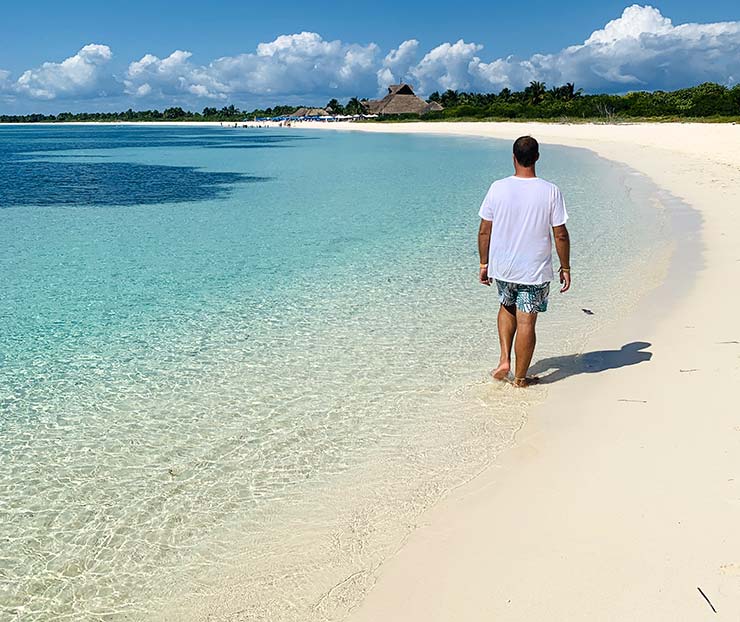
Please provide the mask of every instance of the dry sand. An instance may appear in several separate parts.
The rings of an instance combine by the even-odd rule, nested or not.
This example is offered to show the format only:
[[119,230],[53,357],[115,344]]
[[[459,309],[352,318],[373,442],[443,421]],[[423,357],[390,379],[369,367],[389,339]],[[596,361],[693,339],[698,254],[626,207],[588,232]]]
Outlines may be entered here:
[[[548,143],[588,148],[610,160],[629,165],[699,212],[702,220],[698,234],[682,227],[667,283],[647,295],[634,314],[592,339],[587,350],[619,350],[622,345],[638,341],[649,342],[650,361],[569,377],[550,386],[548,400],[534,411],[514,446],[476,480],[453,492],[425,516],[425,522],[379,571],[376,585],[351,617],[352,622],[515,621],[621,621],[740,620],[740,287],[740,126],[697,124],[571,125],[506,123],[434,123],[389,125],[355,125],[352,130],[445,133],[513,139],[528,132],[540,140],[546,158]],[[574,266],[574,292],[577,296],[579,266]]]

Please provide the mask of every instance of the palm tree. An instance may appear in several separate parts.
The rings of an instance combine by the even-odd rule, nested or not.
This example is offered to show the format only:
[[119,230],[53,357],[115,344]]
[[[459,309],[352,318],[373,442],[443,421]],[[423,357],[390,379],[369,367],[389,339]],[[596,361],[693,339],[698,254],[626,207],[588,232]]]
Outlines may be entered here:
[[325,108],[330,114],[339,115],[344,113],[344,108],[337,99],[333,98],[327,104]]
[[529,87],[525,88],[525,93],[528,97],[531,104],[535,105],[541,102],[544,98],[546,91],[546,86],[544,82],[535,81],[531,81]]
[[448,89],[440,97],[440,103],[445,107],[452,107],[458,105],[458,93],[456,90]]
[[344,109],[345,114],[352,115],[359,115],[365,113],[365,109],[362,103],[357,97],[352,97],[348,102]]

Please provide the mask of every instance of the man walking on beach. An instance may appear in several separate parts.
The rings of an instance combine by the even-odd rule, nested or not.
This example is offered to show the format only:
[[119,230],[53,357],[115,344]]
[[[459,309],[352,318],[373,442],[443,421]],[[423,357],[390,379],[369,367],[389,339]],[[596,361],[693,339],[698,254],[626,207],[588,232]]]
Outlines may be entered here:
[[493,379],[506,380],[510,374],[512,345],[515,353],[514,386],[525,387],[537,379],[526,377],[536,344],[535,326],[538,313],[547,311],[550,281],[554,278],[552,260],[551,229],[560,263],[559,278],[562,293],[568,291],[571,285],[570,264],[570,242],[566,222],[568,218],[562,194],[557,186],[536,176],[535,165],[539,157],[539,146],[536,140],[528,135],[515,140],[513,147],[514,175],[494,182],[482,203],[479,214],[481,218],[478,237],[480,260],[480,283],[490,286],[495,279],[500,302],[497,322],[501,351],[499,365],[492,373]]

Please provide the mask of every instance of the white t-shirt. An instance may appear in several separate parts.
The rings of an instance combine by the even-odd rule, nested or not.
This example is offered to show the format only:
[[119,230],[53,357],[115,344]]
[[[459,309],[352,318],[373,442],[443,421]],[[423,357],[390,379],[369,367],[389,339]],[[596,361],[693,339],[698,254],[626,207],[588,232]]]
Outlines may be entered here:
[[493,222],[489,256],[488,274],[490,278],[521,284],[540,284],[553,280],[551,233],[552,227],[565,224],[568,218],[562,194],[557,186],[541,178],[526,178],[511,176],[493,183],[482,203],[479,214],[481,218]]

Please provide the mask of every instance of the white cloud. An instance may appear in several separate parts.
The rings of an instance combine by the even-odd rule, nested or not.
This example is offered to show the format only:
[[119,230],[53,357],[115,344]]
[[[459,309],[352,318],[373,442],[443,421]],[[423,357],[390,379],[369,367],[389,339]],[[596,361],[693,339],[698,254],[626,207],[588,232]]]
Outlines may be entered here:
[[415,39],[410,39],[401,43],[399,47],[392,50],[384,57],[382,64],[382,68],[377,71],[377,81],[380,92],[384,92],[389,85],[399,82],[401,78],[407,74],[409,70],[416,60],[418,54],[419,42]]
[[681,88],[705,81],[727,83],[730,77],[740,69],[740,21],[705,24],[692,23],[675,26],[654,7],[634,5],[625,9],[621,17],[608,23],[603,29],[595,31],[583,44],[569,47],[557,54],[538,57],[540,75],[552,82],[576,82],[588,90],[614,90],[621,91],[638,88],[661,89]]
[[620,40],[638,37],[643,34],[650,33],[658,35],[667,34],[672,30],[671,20],[663,16],[658,9],[648,6],[633,5],[624,9],[622,16],[618,19],[612,20],[601,30],[594,31],[583,45],[598,44],[612,44]]
[[13,79],[7,71],[0,70],[0,93],[9,101],[76,99],[82,109],[86,99],[108,96],[125,105],[166,105],[171,102],[193,107],[216,101],[232,102],[241,106],[296,102],[321,103],[324,98],[366,96],[400,81],[410,82],[422,96],[436,90],[498,91],[503,88],[521,89],[534,79],[553,85],[572,82],[588,91],[622,92],[635,89],[680,88],[708,80],[734,85],[740,77],[740,21],[701,24],[693,23],[674,25],[670,19],[651,6],[631,5],[620,16],[589,35],[583,42],[550,54],[539,53],[526,58],[506,57],[489,60],[483,57],[483,45],[471,41],[445,42],[422,54],[418,40],[409,38],[383,56],[377,45],[324,40],[318,33],[306,32],[282,35],[246,53],[218,58],[202,65],[194,62],[191,52],[178,49],[162,59],[149,53],[127,65],[118,78],[114,74],[111,49],[106,45],[88,44],[76,54],[60,62],[48,62]]
[[193,95],[198,98],[207,99],[224,99],[226,95],[226,86],[220,82],[204,68],[193,65],[189,60],[192,55],[189,51],[176,50],[166,58],[161,59],[151,54],[147,54],[137,61],[130,63],[124,79],[125,92],[138,97],[151,97],[182,96]]
[[415,82],[419,91],[425,93],[438,89],[467,90],[475,87],[473,75],[470,71],[470,65],[478,60],[475,54],[484,47],[475,43],[466,43],[461,39],[454,44],[444,43],[436,47],[427,53],[418,64],[410,68],[409,73],[411,80]]
[[369,83],[374,82],[378,45],[371,43],[366,45],[350,44],[339,41],[325,41],[317,33],[304,32],[297,34],[280,36],[272,42],[259,44],[256,53],[218,59],[209,65],[208,70],[218,76],[227,85],[230,92],[252,93],[258,95],[308,95],[313,93],[345,95],[366,93]]
[[[551,84],[573,82],[589,91],[622,91],[638,89],[675,89],[706,81],[733,83],[733,76],[740,75],[740,21],[705,24],[684,24],[676,26],[657,9],[650,6],[633,5],[626,8],[618,19],[612,20],[602,29],[596,30],[581,44],[568,47],[554,54],[536,54],[527,59],[508,57],[485,62],[476,53],[482,48],[461,42],[439,46],[408,71],[407,80],[417,79],[422,92],[448,89],[495,90],[505,87],[520,89],[534,79]],[[467,60],[467,72],[462,68]]]
[[25,71],[18,79],[12,87],[18,94],[34,99],[43,99],[47,100],[88,96],[101,96],[106,94],[106,87],[113,84],[105,68],[113,56],[108,45],[90,44],[80,49],[78,53],[59,63],[45,62],[38,68]]
[[317,94],[326,95],[336,93],[340,96],[365,93],[369,79],[374,82],[378,47],[372,43],[367,45],[349,44],[338,41],[325,41],[318,33],[305,32],[296,34],[279,36],[274,41],[258,44],[256,52],[217,59],[204,67],[190,63],[191,52],[176,51],[163,60],[149,54],[130,64],[125,79],[126,91],[131,94],[145,96],[155,95],[164,96],[190,95],[200,98],[225,99],[236,95],[281,96],[297,95],[307,97]]

